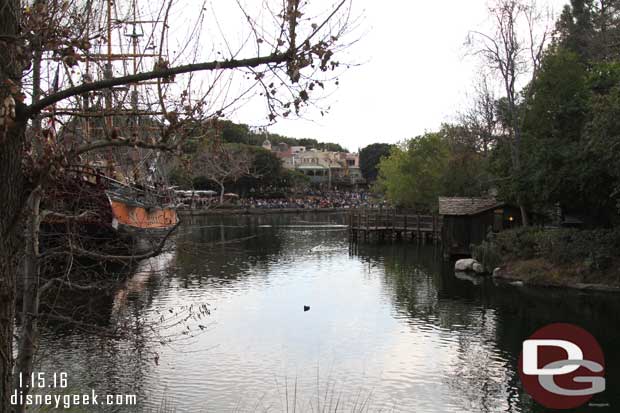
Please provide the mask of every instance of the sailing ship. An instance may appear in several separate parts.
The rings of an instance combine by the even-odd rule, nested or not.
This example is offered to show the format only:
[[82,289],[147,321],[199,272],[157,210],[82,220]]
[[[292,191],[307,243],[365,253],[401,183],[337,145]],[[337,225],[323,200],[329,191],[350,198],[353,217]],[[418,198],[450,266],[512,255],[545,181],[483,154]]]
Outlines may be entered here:
[[[109,147],[80,155],[79,162],[66,168],[62,179],[46,193],[44,201],[46,208],[63,214],[48,214],[43,221],[50,246],[59,243],[51,240],[56,234],[63,234],[72,251],[98,257],[123,255],[132,256],[155,254],[162,249],[163,243],[179,223],[175,208],[176,203],[174,190],[166,182],[166,155],[157,150],[140,148],[136,146]],[[86,36],[92,40],[92,47],[75,58],[70,65],[58,58],[47,61],[49,83],[56,89],[61,82],[89,82],[151,70],[163,57],[156,52],[155,37],[156,30],[165,30],[163,21],[143,17],[137,0],[118,1],[108,0],[93,0],[85,3],[84,9],[91,33]],[[94,142],[123,138],[148,142],[156,141],[156,135],[162,131],[164,111],[157,108],[159,100],[154,98],[155,83],[142,82],[85,94],[70,105],[49,108],[50,114],[46,131],[63,144],[72,148]],[[62,127],[58,128],[53,122],[63,118]]]

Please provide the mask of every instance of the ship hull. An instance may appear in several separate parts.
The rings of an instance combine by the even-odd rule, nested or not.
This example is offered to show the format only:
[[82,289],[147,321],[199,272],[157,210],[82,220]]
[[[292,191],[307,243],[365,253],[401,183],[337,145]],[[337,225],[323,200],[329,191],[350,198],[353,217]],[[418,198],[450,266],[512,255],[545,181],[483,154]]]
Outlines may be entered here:
[[137,255],[147,254],[161,249],[162,244],[178,224],[179,220],[175,209],[171,207],[161,206],[146,206],[108,194],[113,217],[112,222],[112,227],[125,241],[130,249],[132,254]]
[[145,199],[144,192],[130,187],[111,187],[102,183],[94,183],[80,179],[69,179],[47,192],[44,202],[60,214],[46,216],[41,225],[41,247],[45,250],[49,249],[71,251],[70,254],[105,261],[108,255],[114,262],[119,256],[136,257],[147,254],[156,255],[162,248],[164,242],[179,222],[175,208],[166,206],[173,203],[161,197]]

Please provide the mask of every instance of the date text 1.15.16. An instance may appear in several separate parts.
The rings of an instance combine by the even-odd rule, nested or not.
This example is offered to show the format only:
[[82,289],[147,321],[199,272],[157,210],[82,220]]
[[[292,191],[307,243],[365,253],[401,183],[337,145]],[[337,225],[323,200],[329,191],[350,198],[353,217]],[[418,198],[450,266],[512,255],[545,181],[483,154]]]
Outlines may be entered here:
[[29,376],[24,376],[20,371],[19,376],[19,387],[26,387],[41,389],[46,388],[67,388],[67,373],[64,372],[48,374],[44,372],[34,372]]

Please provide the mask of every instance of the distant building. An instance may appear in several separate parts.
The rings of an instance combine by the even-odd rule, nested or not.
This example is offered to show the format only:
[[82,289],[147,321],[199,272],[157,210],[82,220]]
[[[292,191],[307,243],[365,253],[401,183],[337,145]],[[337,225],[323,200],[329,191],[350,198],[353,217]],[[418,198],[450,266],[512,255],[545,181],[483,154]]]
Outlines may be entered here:
[[[309,177],[312,183],[318,185],[326,185],[332,187],[337,185],[342,186],[355,185],[365,183],[359,167],[359,155],[354,153],[323,151],[315,149],[308,149],[304,146],[289,146],[284,143],[274,145],[269,144],[270,150],[274,153],[282,160],[284,169],[295,170]],[[266,145],[267,141],[263,144],[263,148],[267,149]]]
[[346,162],[348,167],[351,168],[359,168],[360,166],[359,158],[359,154],[355,153],[343,153]]

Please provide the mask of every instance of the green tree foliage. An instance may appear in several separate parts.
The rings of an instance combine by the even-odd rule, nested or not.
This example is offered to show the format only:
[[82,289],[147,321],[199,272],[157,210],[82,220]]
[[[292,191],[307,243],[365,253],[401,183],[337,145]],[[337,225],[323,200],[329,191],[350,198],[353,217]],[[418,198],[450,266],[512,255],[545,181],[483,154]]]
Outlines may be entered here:
[[480,145],[480,135],[477,130],[472,130],[462,125],[443,125],[439,132],[426,134],[420,137],[409,140],[393,148],[388,157],[383,157],[378,166],[379,174],[375,188],[384,193],[393,204],[401,206],[411,207],[421,210],[435,210],[438,196],[464,196],[471,197],[487,195],[492,180],[488,172],[486,152]]
[[[619,138],[620,93],[618,87],[620,80],[618,45],[613,43],[619,32],[618,2],[573,0],[564,10],[557,24],[558,40],[547,51],[538,75],[528,87],[536,90],[523,105],[526,113],[523,131],[523,168],[517,182],[501,185],[504,198],[522,198],[531,206],[542,208],[560,205],[564,211],[578,213],[593,225],[610,225],[618,218],[616,205],[620,186],[620,171],[617,160],[620,152],[614,142]],[[495,172],[499,175],[506,174],[506,151],[499,144],[494,153]]]
[[393,204],[399,206],[411,207],[421,210],[433,210],[437,203],[437,198],[441,191],[443,175],[449,162],[449,147],[439,133],[428,133],[422,136],[408,140],[392,149],[390,156],[381,160],[378,167],[379,175],[376,184],[378,189],[383,192]]
[[593,0],[571,0],[571,5],[566,5],[556,25],[556,31],[559,36],[559,43],[562,48],[575,53],[579,55],[583,61],[590,59],[592,52],[591,46],[594,36],[594,25],[592,13]]
[[[288,192],[302,191],[309,186],[309,178],[299,172],[286,170],[283,166],[281,159],[275,154],[260,147],[242,144],[225,143],[223,147],[235,154],[243,153],[252,160],[251,164],[247,169],[247,173],[239,176],[231,176],[222,180],[227,190],[241,195],[261,197],[280,196]],[[218,184],[200,172],[200,159],[205,157],[203,152],[208,150],[208,145],[198,144],[199,149],[191,155],[192,160],[186,162],[178,161],[176,166],[171,172],[169,178],[172,184],[187,189],[207,190],[207,189],[220,191]]]
[[237,124],[233,122],[229,121],[222,121],[221,129],[222,131],[222,140],[229,143],[246,144],[254,145],[258,146],[262,144],[262,141],[260,141],[260,137],[250,131],[248,125],[242,124]]
[[253,162],[251,168],[251,175],[243,177],[235,183],[232,187],[236,191],[243,195],[249,194],[252,190],[263,193],[269,188],[272,190],[276,188],[280,190],[288,188],[288,173],[283,167],[281,159],[273,153],[262,148],[247,146],[247,148],[253,155]]
[[547,56],[535,81],[536,94],[528,102],[524,127],[523,158],[524,167],[519,182],[520,186],[515,188],[529,204],[550,205],[556,204],[585,207],[591,195],[587,183],[597,174],[588,163],[584,163],[587,152],[587,146],[581,138],[581,133],[587,119],[588,93],[586,81],[586,70],[577,53],[560,48],[554,53]]
[[386,143],[374,143],[367,146],[362,149],[359,154],[360,158],[360,167],[363,177],[369,182],[373,182],[377,179],[378,171],[377,167],[382,158],[389,156],[392,148],[394,146]]
[[[591,164],[596,166],[600,171],[599,179],[591,182],[599,196],[597,200],[604,208],[607,213],[610,208],[610,203],[615,203],[616,211],[620,209],[620,148],[618,144],[620,140],[620,62],[599,64],[593,68],[591,80],[592,93],[590,99],[590,119],[584,130],[584,139],[588,145]],[[617,216],[613,217],[617,220]]]
[[[521,154],[521,167],[516,178],[511,170],[511,141],[499,138],[493,149],[487,167],[489,174],[494,175],[502,198],[509,201],[520,200],[530,207],[542,211],[561,205],[564,212],[580,215],[592,226],[608,226],[617,221],[620,186],[619,148],[615,143],[620,137],[620,12],[620,0],[573,0],[564,9],[556,24],[556,34],[554,42],[546,51],[535,77],[522,91],[518,111],[523,114]],[[508,130],[512,120],[506,102],[501,99],[496,102],[496,115],[504,129]]]
[[487,138],[481,135],[477,129],[473,129],[460,125],[444,125],[439,133],[447,146],[449,153],[448,162],[442,178],[441,196],[463,196],[472,197],[484,195],[488,192],[491,179],[487,171],[487,160],[486,156],[487,150],[484,146],[480,145],[482,139],[485,143]]
[[205,156],[209,148],[204,143],[209,140],[221,141],[225,147],[242,149],[253,156],[253,161],[249,174],[236,179],[227,179],[226,187],[232,191],[248,195],[253,190],[264,194],[277,189],[281,193],[286,191],[299,189],[307,186],[307,179],[284,169],[280,158],[275,154],[261,147],[266,140],[270,141],[272,146],[282,143],[292,146],[304,146],[311,148],[330,151],[347,152],[339,144],[318,142],[314,139],[299,139],[268,133],[253,131],[248,125],[235,123],[228,120],[218,120],[212,124],[206,125],[196,123],[186,126],[189,134],[195,136],[186,139],[182,147],[183,156],[173,162],[169,178],[171,184],[184,188],[219,190],[218,185],[193,170],[191,159],[195,160]]
[[330,151],[347,152],[343,147],[335,143],[323,142],[319,142],[315,139],[301,138],[302,139],[293,138],[271,133],[252,131],[248,125],[242,124],[237,124],[231,121],[220,121],[219,127],[220,127],[223,141],[229,143],[245,144],[255,146],[262,146],[265,140],[269,140],[273,145],[284,143],[290,146],[304,146],[310,149],[312,148],[322,150]]
[[620,39],[620,0],[571,0],[570,5],[566,5],[556,25],[558,37],[558,44],[562,47],[579,55],[584,62],[608,61],[620,58],[618,43]]

